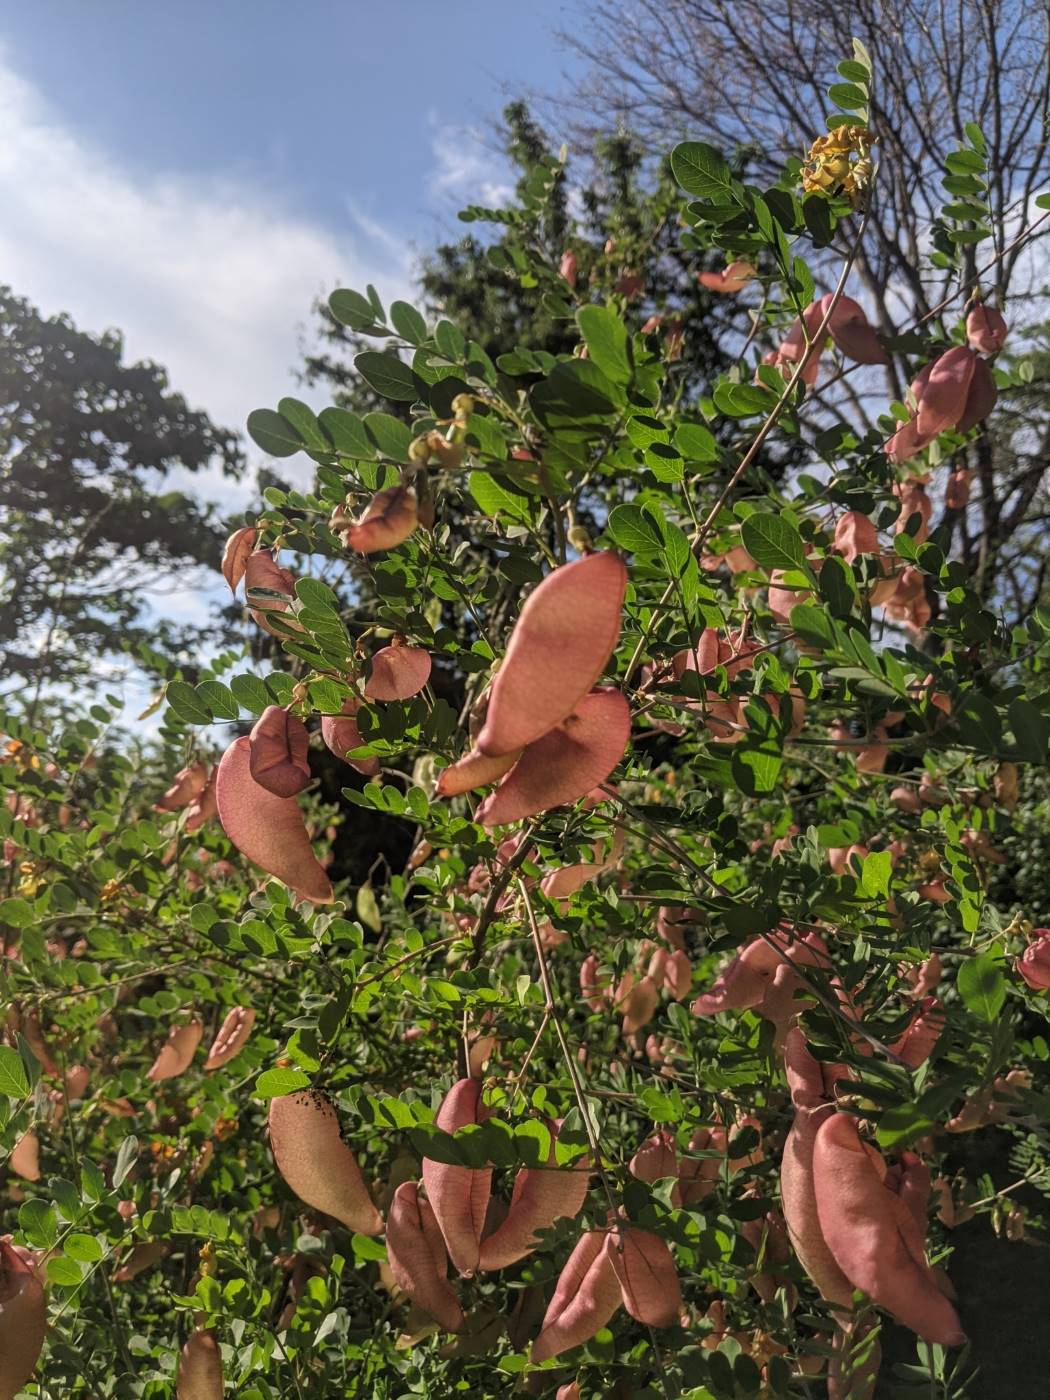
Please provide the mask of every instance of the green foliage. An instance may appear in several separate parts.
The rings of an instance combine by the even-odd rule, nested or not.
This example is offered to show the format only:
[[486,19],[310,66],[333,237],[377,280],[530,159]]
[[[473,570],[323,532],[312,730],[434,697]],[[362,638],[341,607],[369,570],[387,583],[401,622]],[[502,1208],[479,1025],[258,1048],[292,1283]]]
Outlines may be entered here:
[[[19,1170],[16,1244],[47,1252],[50,1332],[41,1372],[54,1394],[170,1395],[178,1348],[194,1324],[215,1329],[229,1389],[250,1396],[554,1393],[575,1376],[583,1393],[729,1397],[811,1394],[801,1367],[828,1353],[834,1315],[761,1223],[779,1208],[779,1158],[792,1115],[780,1040],[792,1020],[883,1153],[921,1150],[961,1207],[998,1226],[1015,1187],[973,1163],[967,1138],[1004,1142],[1037,1199],[1048,1178],[1046,1001],[1014,969],[1040,908],[1012,896],[1045,889],[1018,867],[1045,827],[1016,805],[1015,764],[1040,800],[1050,748],[1050,615],[1039,609],[1012,627],[952,554],[948,537],[899,522],[901,472],[886,459],[883,434],[827,421],[804,394],[798,358],[765,365],[750,338],[681,356],[662,314],[700,341],[688,307],[711,308],[693,273],[746,256],[760,271],[743,302],[779,333],[815,297],[814,253],[849,243],[859,213],[831,197],[807,215],[792,167],[761,192],[720,152],[698,141],[678,146],[656,203],[643,209],[627,139],[607,148],[615,194],[584,193],[591,230],[616,219],[612,252],[571,223],[562,166],[521,111],[513,119],[523,179],[512,207],[466,211],[494,237],[441,255],[463,299],[443,315],[344,288],[328,301],[340,348],[353,348],[360,385],[319,414],[292,397],[252,415],[248,431],[276,456],[300,452],[317,467],[312,491],[269,485],[250,523],[294,583],[256,591],[281,669],[254,668],[232,652],[168,677],[161,738],[166,774],[213,759],[209,729],[280,704],[315,730],[351,702],[368,776],[328,760],[298,809],[336,884],[333,903],[311,905],[246,862],[215,822],[157,809],[161,774],[110,745],[106,707],[52,734],[7,714],[3,766],[5,1046],[0,1046],[0,1143]],[[631,738],[605,787],[495,832],[482,823],[477,793],[441,797],[437,775],[470,747],[524,598],[551,571],[596,548],[620,553],[629,573],[621,626],[602,677],[631,707]],[[508,1200],[517,1169],[599,1165],[578,1216],[553,1222],[519,1263],[453,1280],[468,1325],[449,1338],[394,1292],[383,1246],[297,1200],[276,1173],[264,1125],[271,1104],[303,1088],[324,1090],[379,1205],[429,1161],[493,1172],[497,1198]],[[656,1333],[621,1309],[581,1347],[535,1367],[527,1350],[581,1228],[608,1229],[610,1212],[665,1242],[682,1285],[684,1314]],[[780,957],[786,929],[819,954],[796,967],[796,1001],[778,1010],[759,991],[715,1016],[689,1003],[745,945]],[[234,1006],[257,1012],[252,1034],[228,1063],[205,1071],[203,1048],[173,1078],[148,1078],[169,1030],[199,1021],[205,1048]],[[392,547],[351,560],[342,533],[392,486],[413,495],[420,522]],[[427,683],[402,700],[377,700],[369,669],[379,647],[427,651]],[[948,1400],[968,1387],[968,1360],[926,1346],[896,1379]],[[709,1179],[692,1195],[631,1165],[655,1131]],[[434,1121],[447,1089],[469,1070],[482,1080],[489,1117],[453,1133]],[[929,1055],[912,1056],[917,970],[936,956],[943,970]],[[833,99],[857,113],[871,67],[862,46],[840,68]],[[835,530],[847,510],[878,531],[878,547],[852,552]],[[927,612],[884,610],[893,579],[924,598]],[[937,330],[916,327],[907,353],[930,360],[944,347]],[[122,1280],[134,1246],[159,1245],[134,1285]],[[659,970],[678,940],[687,956],[683,986]],[[947,1260],[951,1240],[929,1211],[930,1254]],[[379,824],[398,840],[369,862]],[[566,894],[547,881],[567,868],[580,877]],[[578,257],[575,285],[561,269],[567,243]],[[784,472],[804,441],[807,472]]]

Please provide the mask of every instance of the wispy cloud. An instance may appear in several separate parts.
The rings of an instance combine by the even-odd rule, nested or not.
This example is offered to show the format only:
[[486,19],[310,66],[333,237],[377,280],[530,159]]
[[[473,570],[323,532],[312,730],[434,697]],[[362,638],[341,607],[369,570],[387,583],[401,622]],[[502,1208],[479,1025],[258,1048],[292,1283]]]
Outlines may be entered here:
[[439,125],[432,139],[434,166],[430,180],[430,191],[433,196],[494,207],[505,204],[513,194],[513,185],[508,177],[507,162],[488,148],[480,131],[471,126]]
[[408,246],[381,227],[357,218],[345,232],[334,231],[291,210],[281,192],[232,180],[199,179],[162,172],[144,178],[128,170],[61,122],[39,91],[14,72],[9,56],[0,48],[0,277],[48,313],[67,311],[84,330],[121,329],[129,359],[153,359],[168,367],[174,387],[223,425],[241,429],[248,410],[294,392],[299,338],[317,293],[340,284],[361,287],[372,281],[388,299],[410,295],[411,270]]

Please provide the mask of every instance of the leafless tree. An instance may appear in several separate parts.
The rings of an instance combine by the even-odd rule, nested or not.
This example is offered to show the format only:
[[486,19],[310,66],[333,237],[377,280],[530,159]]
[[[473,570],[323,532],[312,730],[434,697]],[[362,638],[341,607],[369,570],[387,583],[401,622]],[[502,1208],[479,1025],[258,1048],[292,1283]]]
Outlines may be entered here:
[[[917,323],[949,325],[963,309],[960,297],[941,308],[950,276],[930,262],[932,228],[946,195],[940,184],[946,156],[966,142],[966,122],[979,123],[987,145],[991,240],[963,250],[963,280],[1004,310],[1016,332],[1047,319],[1049,220],[1034,202],[1050,181],[1050,7],[1045,0],[854,0],[842,6],[823,0],[588,0],[583,27],[563,38],[586,59],[590,72],[571,101],[583,133],[626,125],[662,152],[678,138],[702,139],[745,159],[748,180],[775,179],[788,155],[803,156],[822,129],[837,62],[850,55],[852,35],[860,38],[872,56],[875,74],[870,124],[877,137],[878,177],[856,269],[870,313],[881,331],[891,336]],[[968,564],[992,589],[1002,568],[1020,572],[1004,586],[1028,602],[1043,579],[1030,567],[1031,527],[1050,513],[1044,478],[1050,457],[1050,422],[1045,411],[1048,354],[1043,346],[1031,391],[1020,395],[1002,435],[983,434],[956,465],[973,468],[981,488],[970,512],[949,520]],[[898,354],[888,370],[890,392],[899,397],[915,366]],[[855,395],[849,409],[863,411]]]

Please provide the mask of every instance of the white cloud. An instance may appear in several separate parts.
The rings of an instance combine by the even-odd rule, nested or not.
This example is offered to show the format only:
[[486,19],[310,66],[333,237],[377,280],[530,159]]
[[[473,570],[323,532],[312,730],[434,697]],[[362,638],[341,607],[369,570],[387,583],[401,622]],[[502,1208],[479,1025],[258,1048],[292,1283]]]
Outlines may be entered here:
[[434,134],[432,145],[435,165],[430,178],[431,195],[492,207],[505,205],[513,195],[513,185],[508,179],[507,162],[488,149],[480,132],[474,128],[457,125],[441,125]]
[[154,359],[168,368],[173,386],[222,425],[242,429],[247,412],[297,390],[293,373],[300,360],[298,341],[317,293],[340,284],[361,287],[372,281],[388,300],[411,294],[410,251],[380,227],[358,219],[348,234],[337,233],[289,209],[280,192],[231,180],[199,179],[166,172],[139,178],[63,124],[38,91],[14,72],[8,55],[0,48],[0,277],[50,315],[64,310],[85,330],[121,329],[128,359]]

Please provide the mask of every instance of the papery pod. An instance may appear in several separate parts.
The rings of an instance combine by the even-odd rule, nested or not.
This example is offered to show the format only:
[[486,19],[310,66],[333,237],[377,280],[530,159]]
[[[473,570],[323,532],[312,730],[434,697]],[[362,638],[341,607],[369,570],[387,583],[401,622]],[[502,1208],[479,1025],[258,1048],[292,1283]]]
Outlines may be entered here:
[[983,302],[977,301],[968,314],[966,322],[966,336],[970,347],[984,354],[995,354],[1002,348],[1008,333],[1008,326],[1001,313],[997,309],[985,306]]
[[309,735],[302,721],[283,707],[269,706],[264,711],[249,734],[249,770],[254,782],[281,798],[293,797],[307,787],[311,779],[308,757]]
[[631,982],[625,987],[626,977],[621,983],[616,996],[616,1004],[623,1014],[622,1028],[624,1035],[632,1035],[644,1028],[652,1018],[659,1003],[659,995],[657,987],[652,977],[647,974],[635,981],[631,976]]
[[204,1067],[206,1071],[221,1067],[234,1058],[248,1040],[257,1014],[252,1008],[238,1006],[232,1008],[228,1013],[210,1048]]
[[682,1308],[681,1292],[676,1266],[666,1242],[659,1236],[633,1226],[625,1226],[620,1230],[610,1230],[606,1237],[604,1247],[619,1283],[623,1305],[630,1315],[642,1323],[656,1327],[672,1326],[677,1322]]
[[[279,637],[285,634],[272,626],[269,620],[269,614],[274,612],[285,614],[290,609],[295,590],[295,579],[291,571],[279,566],[271,550],[255,550],[248,558],[244,574],[246,596],[256,589],[283,594],[285,599],[266,598],[264,606],[252,606],[252,599],[248,597],[250,615],[257,624],[272,635]],[[294,618],[288,617],[287,625],[297,631],[303,630]]]
[[13,1400],[21,1391],[35,1369],[44,1341],[46,1318],[46,1305],[42,1286],[30,1264],[5,1240],[0,1240],[0,1400]]
[[[422,1166],[423,1184],[446,1243],[449,1256],[459,1272],[467,1276],[473,1275],[479,1267],[481,1240],[491,1192],[492,1169],[465,1167],[424,1158]],[[489,1115],[481,1097],[481,1081],[468,1078],[457,1081],[446,1094],[435,1118],[436,1127],[451,1134],[469,1124],[483,1122]]]
[[310,1088],[272,1099],[269,1111],[269,1137],[277,1168],[291,1190],[307,1204],[340,1221],[351,1231],[368,1235],[378,1235],[382,1229],[382,1220],[372,1201],[354,1154],[343,1141],[335,1109],[325,1095]]
[[39,1161],[39,1139],[35,1131],[31,1129],[20,1135],[11,1151],[8,1161],[8,1165],[11,1171],[24,1180],[37,1181],[41,1176]]
[[837,1264],[849,1281],[925,1340],[948,1346],[961,1345],[965,1338],[956,1311],[941,1290],[937,1278],[926,1260],[922,1235],[909,1208],[885,1182],[885,1164],[861,1139],[855,1119],[843,1113],[832,1113],[818,1127],[813,1146],[813,1176],[820,1229]]
[[583,1234],[559,1275],[554,1294],[545,1314],[541,1330],[531,1349],[531,1361],[538,1363],[558,1355],[589,1340],[610,1320],[621,1304],[620,1282],[605,1247],[606,1231],[588,1231]]
[[493,682],[484,726],[477,739],[478,750],[496,757],[525,747],[567,719],[589,693],[604,670],[619,638],[627,572],[621,557],[610,552],[599,552],[553,570],[529,595],[513,630],[503,663]]
[[255,782],[250,773],[250,740],[244,736],[234,741],[226,751],[218,767],[216,793],[220,819],[228,838],[249,860],[284,883],[298,895],[315,903],[330,903],[333,897],[330,881],[314,855],[300,810],[294,799],[277,796]]
[[[666,1130],[660,1130],[644,1141],[627,1164],[629,1172],[639,1180],[652,1184],[666,1178],[679,1178],[679,1165],[674,1135]],[[671,1199],[674,1204],[681,1204],[681,1187],[676,1185]]]
[[376,757],[351,758],[347,755],[364,744],[355,716],[363,703],[355,697],[350,697],[344,703],[340,715],[324,715],[321,719],[321,730],[323,741],[332,753],[364,776],[375,777],[381,772],[380,760]]
[[224,1393],[224,1381],[220,1347],[214,1332],[206,1329],[196,1329],[189,1336],[181,1351],[176,1388],[176,1400],[221,1400]]
[[158,1053],[146,1077],[152,1081],[161,1081],[177,1077],[189,1067],[203,1034],[203,1024],[195,1018],[185,1023],[172,1027],[167,1040]]
[[559,1219],[577,1217],[587,1196],[592,1165],[588,1159],[569,1168],[557,1168],[555,1149],[557,1126],[551,1124],[552,1142],[547,1164],[540,1168],[522,1168],[516,1173],[509,1210],[506,1217],[493,1234],[481,1241],[480,1270],[489,1271],[505,1268],[531,1253],[538,1243],[537,1232],[548,1229]]
[[221,571],[231,591],[235,592],[246,571],[248,561],[255,548],[257,533],[255,527],[245,526],[233,532],[226,541],[221,562]]
[[218,805],[216,795],[217,768],[213,768],[201,793],[186,809],[184,831],[190,835],[197,830],[208,820],[218,815]]
[[155,805],[155,810],[167,813],[179,810],[197,800],[207,784],[209,773],[208,765],[199,762],[182,768],[175,776],[170,786]]
[[738,294],[748,282],[757,276],[757,270],[750,262],[743,260],[734,260],[718,271],[702,271],[697,273],[697,280],[708,290],[723,294]]
[[920,1003],[912,1020],[904,1032],[890,1048],[910,1068],[915,1069],[929,1058],[945,1028],[946,1020],[943,1007],[936,997],[926,996]]
[[[842,294],[832,308],[828,329],[834,343],[843,354],[858,363],[868,365],[887,364],[889,359],[863,309],[854,299]],[[827,294],[820,303],[823,312],[827,312],[834,299],[832,294]]]
[[414,489],[402,485],[382,489],[372,497],[361,516],[356,520],[348,517],[342,507],[337,507],[331,516],[330,526],[346,547],[363,554],[367,554],[395,548],[409,538],[419,523],[418,501]]
[[139,1275],[154,1267],[165,1257],[169,1250],[168,1244],[162,1241],[141,1241],[134,1244],[126,1255],[122,1254],[118,1266],[112,1274],[112,1283],[124,1283],[132,1281]]
[[436,786],[437,795],[443,797],[455,796],[498,781],[515,765],[521,755],[521,751],[514,751],[494,758],[482,753],[477,749],[471,749],[454,763],[440,772]]
[[388,1257],[395,1281],[405,1294],[449,1331],[458,1332],[465,1326],[464,1314],[454,1291],[447,1279],[447,1263],[445,1242],[430,1203],[419,1196],[416,1182],[402,1183],[395,1191],[388,1215],[386,1234]]
[[630,709],[625,697],[615,688],[599,688],[583,698],[565,721],[528,746],[494,791],[479,806],[475,818],[484,826],[502,825],[581,799],[606,779],[624,754],[630,734]]
[[879,542],[875,525],[868,516],[856,511],[847,511],[836,521],[833,548],[849,562],[854,562],[859,556],[879,553]]
[[363,688],[366,699],[386,702],[409,699],[423,689],[429,679],[432,665],[430,654],[424,649],[410,646],[396,638],[390,645],[380,649],[372,656],[369,676]]

